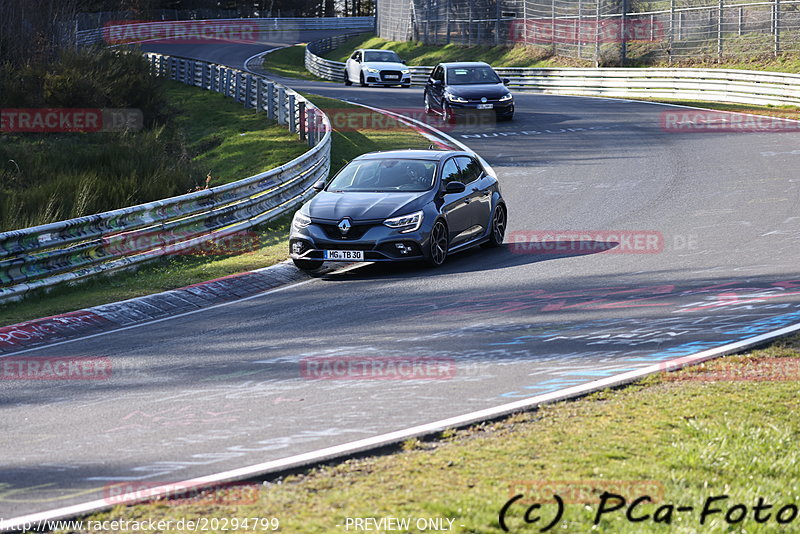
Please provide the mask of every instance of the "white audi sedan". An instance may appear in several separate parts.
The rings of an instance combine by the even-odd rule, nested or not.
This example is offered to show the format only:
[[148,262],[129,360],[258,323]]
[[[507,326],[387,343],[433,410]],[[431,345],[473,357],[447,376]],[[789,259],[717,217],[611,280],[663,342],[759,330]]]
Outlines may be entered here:
[[361,86],[376,85],[382,85],[386,86],[395,85],[406,87],[411,86],[411,77],[410,70],[403,60],[402,61],[395,51],[375,49],[360,49],[355,51],[347,61],[345,66],[344,77],[345,85],[349,86],[358,82]]

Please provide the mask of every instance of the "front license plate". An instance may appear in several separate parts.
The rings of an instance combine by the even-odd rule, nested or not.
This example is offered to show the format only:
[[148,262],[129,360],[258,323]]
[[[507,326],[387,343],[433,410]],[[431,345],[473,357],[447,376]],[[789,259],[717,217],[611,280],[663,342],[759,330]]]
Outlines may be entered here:
[[385,79],[390,80],[394,80],[399,79],[399,76],[395,75],[387,75],[386,74]]
[[364,252],[357,250],[326,250],[324,253],[324,260],[341,261],[364,261]]
[[481,110],[488,109],[493,109],[493,105],[492,103],[488,103],[486,104],[479,104],[477,105],[477,109]]

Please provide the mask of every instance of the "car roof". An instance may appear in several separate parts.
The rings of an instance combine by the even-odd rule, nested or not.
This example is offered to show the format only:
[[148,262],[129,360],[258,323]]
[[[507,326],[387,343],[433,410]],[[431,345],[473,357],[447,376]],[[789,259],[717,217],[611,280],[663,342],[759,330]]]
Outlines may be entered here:
[[440,63],[440,67],[441,66],[445,68],[458,67],[464,67],[491,66],[484,62],[449,62],[447,63]]
[[437,150],[433,149],[425,150],[418,150],[408,149],[406,150],[397,150],[373,152],[363,154],[353,159],[419,159],[435,161],[439,161],[451,155],[470,155],[464,151],[448,150]]
[[396,52],[392,50],[382,49],[360,49],[360,51],[364,52],[368,51],[379,52],[392,52],[396,53]]

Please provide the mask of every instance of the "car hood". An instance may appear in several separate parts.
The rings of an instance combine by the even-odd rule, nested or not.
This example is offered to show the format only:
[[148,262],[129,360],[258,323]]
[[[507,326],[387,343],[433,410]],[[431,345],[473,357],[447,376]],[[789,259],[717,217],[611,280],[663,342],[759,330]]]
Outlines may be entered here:
[[333,221],[338,221],[345,217],[350,217],[353,221],[366,220],[380,220],[397,215],[402,215],[419,210],[424,203],[423,198],[430,192],[393,192],[385,193],[363,192],[349,192],[339,193],[322,191],[308,203],[303,211],[313,219],[323,219]]
[[405,64],[394,62],[363,62],[362,65],[363,68],[375,68],[383,70],[401,70],[409,68]]
[[497,99],[511,92],[501,83],[496,84],[452,85],[447,85],[447,91],[453,95],[465,98],[478,98],[485,97],[488,99]]

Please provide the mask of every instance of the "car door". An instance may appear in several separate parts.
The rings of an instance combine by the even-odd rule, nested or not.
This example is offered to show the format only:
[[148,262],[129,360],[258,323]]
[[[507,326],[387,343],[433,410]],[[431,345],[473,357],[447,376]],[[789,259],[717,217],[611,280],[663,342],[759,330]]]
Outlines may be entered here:
[[361,51],[355,51],[352,56],[348,59],[346,67],[347,73],[350,81],[357,83],[359,82],[360,71],[361,67]]
[[[427,90],[431,98],[431,103],[433,108],[440,110],[442,109],[442,102],[444,89],[444,74],[443,67],[439,64],[434,70],[429,78]],[[439,81],[438,86],[434,81]]]
[[467,197],[467,212],[470,219],[470,225],[467,238],[471,239],[485,233],[490,221],[492,196],[491,187],[492,180],[487,178],[480,163],[474,158],[469,156],[458,156],[455,158],[461,174],[460,181],[465,184]]
[[[443,194],[443,202],[441,211],[446,221],[449,232],[450,245],[454,246],[464,242],[470,237],[468,232],[473,224],[473,217],[470,213],[469,189],[461,193]],[[454,158],[450,158],[442,164],[440,189],[442,193],[449,182],[460,181],[462,174]]]

